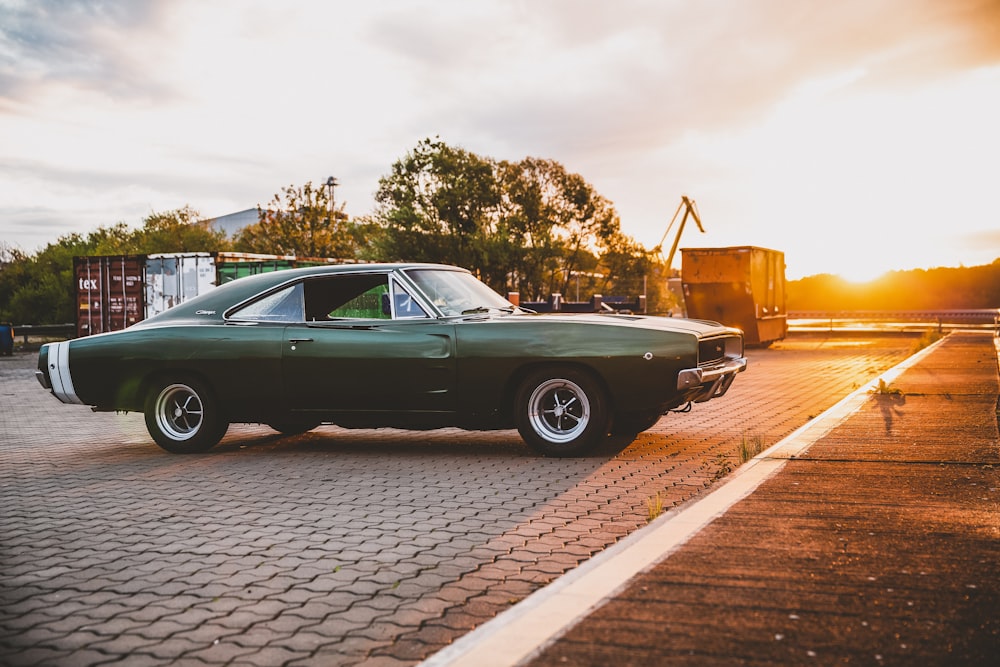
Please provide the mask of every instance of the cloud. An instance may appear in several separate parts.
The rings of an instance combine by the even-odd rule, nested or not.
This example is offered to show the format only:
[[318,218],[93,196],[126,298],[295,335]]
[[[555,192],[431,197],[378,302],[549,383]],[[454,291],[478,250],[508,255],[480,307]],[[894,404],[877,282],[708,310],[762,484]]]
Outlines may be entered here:
[[[381,0],[372,4],[345,1],[191,0],[112,1],[0,0],[0,174],[0,218],[6,226],[33,208],[32,196],[59,213],[68,229],[98,218],[99,225],[188,204],[211,216],[266,203],[281,186],[339,177],[338,196],[355,216],[369,212],[378,177],[422,138],[430,136],[497,159],[550,158],[581,174],[616,205],[626,231],[647,244],[657,241],[682,192],[698,198],[710,232],[705,243],[789,238],[780,229],[808,237],[796,224],[772,219],[775,212],[801,221],[799,207],[837,200],[847,184],[873,199],[905,191],[914,164],[975,159],[988,147],[953,149],[969,136],[952,127],[994,127],[980,117],[998,107],[987,100],[972,118],[977,93],[998,79],[991,67],[1000,62],[1000,4],[992,0],[841,0],[825,3],[794,0],[604,1],[566,0]],[[966,165],[945,182],[973,200],[981,178]],[[867,156],[862,169],[849,165],[858,150]],[[974,91],[936,85],[959,80]],[[832,214],[821,205],[810,218]],[[910,114],[907,103],[924,106]]]
[[156,81],[151,71],[139,66],[128,53],[144,43],[144,35],[155,30],[161,15],[158,2],[130,2],[126,0],[35,0],[20,2],[0,1],[0,100],[29,102],[39,89],[66,86],[95,91],[114,97],[145,100],[161,98],[168,93]]
[[[1000,261],[1000,228],[995,228],[970,232],[961,235],[959,240],[964,248],[979,252],[987,248],[987,255],[996,256]],[[1000,219],[995,222],[1000,227]]]
[[620,153],[639,153],[680,140],[690,131],[709,132],[758,122],[775,103],[794,94],[798,88],[818,79],[846,81],[848,86],[883,85],[936,76],[976,64],[996,62],[1000,52],[995,26],[1000,24],[997,3],[972,0],[944,3],[930,1],[806,3],[783,0],[672,3],[627,1],[613,3],[554,2],[445,5],[403,4],[402,9],[373,18],[365,33],[419,82],[412,89],[426,92],[421,105],[462,136],[477,138],[506,152],[518,145],[532,145],[535,153],[560,155],[570,159],[611,148]]

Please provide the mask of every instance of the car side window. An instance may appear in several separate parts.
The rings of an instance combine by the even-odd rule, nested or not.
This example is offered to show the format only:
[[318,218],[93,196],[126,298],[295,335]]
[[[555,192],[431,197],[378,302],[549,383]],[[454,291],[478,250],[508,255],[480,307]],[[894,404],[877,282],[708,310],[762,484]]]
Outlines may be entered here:
[[281,322],[317,322],[350,319],[366,319],[389,320],[395,313],[396,318],[428,318],[426,311],[395,281],[390,282],[388,274],[349,274],[307,279],[266,296],[243,307],[231,314],[230,319],[238,321]]
[[391,314],[388,304],[388,284],[379,284],[353,297],[346,302],[334,308],[327,313],[327,319],[389,319]]
[[288,322],[300,322],[304,321],[303,288],[301,282],[259,299],[236,311],[230,316],[232,320],[247,321]]
[[391,319],[391,311],[389,300],[389,280],[387,274],[350,274],[311,279],[304,282],[305,298],[306,321],[324,321],[346,319]]
[[419,304],[395,279],[392,283],[392,296],[396,319],[402,319],[425,318],[429,316]]

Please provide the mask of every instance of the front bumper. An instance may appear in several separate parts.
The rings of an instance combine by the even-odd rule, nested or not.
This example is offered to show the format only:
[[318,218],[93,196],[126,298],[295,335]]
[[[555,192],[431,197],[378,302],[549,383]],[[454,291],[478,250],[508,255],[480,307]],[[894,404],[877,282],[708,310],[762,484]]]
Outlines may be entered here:
[[684,392],[686,400],[693,402],[703,402],[720,397],[726,393],[734,380],[737,373],[743,372],[747,366],[747,359],[743,357],[728,359],[720,364],[709,368],[694,368],[681,370],[678,375],[677,387],[679,391]]
[[35,373],[37,379],[43,388],[51,391],[61,402],[71,404],[83,404],[82,400],[76,394],[70,370],[69,350],[71,341],[44,344],[40,352],[38,367]]

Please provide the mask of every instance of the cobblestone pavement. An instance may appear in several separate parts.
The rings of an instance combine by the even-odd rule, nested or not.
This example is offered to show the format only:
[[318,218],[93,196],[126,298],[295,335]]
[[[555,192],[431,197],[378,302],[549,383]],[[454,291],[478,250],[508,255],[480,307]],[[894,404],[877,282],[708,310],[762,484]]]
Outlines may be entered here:
[[62,405],[36,385],[33,353],[0,359],[0,665],[412,665],[646,523],[651,500],[657,496],[665,509],[691,500],[736,467],[740,442],[773,443],[910,354],[914,338],[793,336],[769,349],[749,350],[750,366],[723,399],[695,406],[693,412],[669,415],[620,453],[610,451],[580,459],[544,459],[532,454],[514,432],[474,433],[450,429],[423,433],[388,430],[349,431],[327,426],[302,436],[283,438],[265,427],[238,425],[208,455],[176,456],[160,451],[146,435],[141,415],[96,414],[83,407]]
[[[892,391],[867,395],[821,436],[790,444],[788,452],[760,462],[764,481],[661,561],[636,576],[602,604],[564,632],[532,658],[515,663],[521,667],[595,667],[641,665],[996,665],[1000,660],[1000,441],[998,435],[997,343],[987,331],[955,333],[891,382]],[[457,660],[447,664],[483,666],[482,660]]]

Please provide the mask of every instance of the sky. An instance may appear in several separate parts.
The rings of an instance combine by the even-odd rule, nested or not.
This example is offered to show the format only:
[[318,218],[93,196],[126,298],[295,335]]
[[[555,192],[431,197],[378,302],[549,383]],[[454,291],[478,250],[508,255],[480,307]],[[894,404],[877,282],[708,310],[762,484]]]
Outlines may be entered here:
[[892,270],[990,264],[1000,255],[1000,0],[377,0],[0,0],[0,244],[33,252],[63,236],[124,222],[137,227],[148,214],[189,206],[209,218],[265,205],[284,187],[338,178],[335,199],[352,217],[371,213],[379,178],[426,137],[497,159],[550,158],[579,174],[616,207],[624,232],[651,249],[660,242],[683,194],[696,201],[706,232],[688,224],[680,247],[760,246],[784,251],[789,280],[827,272],[862,281]]

